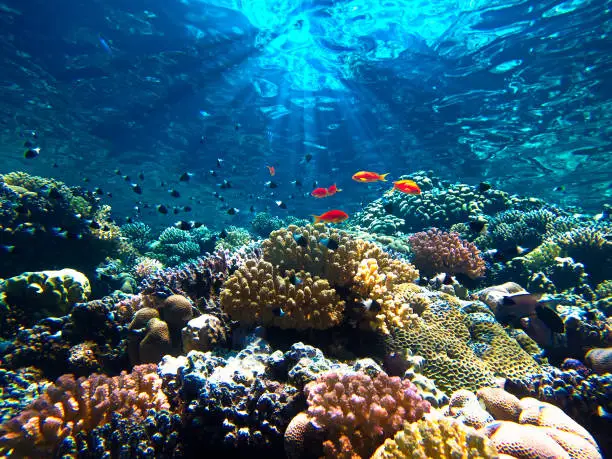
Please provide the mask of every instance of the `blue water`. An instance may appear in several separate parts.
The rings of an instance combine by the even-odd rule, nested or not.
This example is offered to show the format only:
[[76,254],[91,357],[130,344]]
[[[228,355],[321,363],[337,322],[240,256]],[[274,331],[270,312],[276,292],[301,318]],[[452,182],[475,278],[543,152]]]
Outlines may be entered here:
[[[2,111],[0,171],[22,170],[113,194],[105,197],[118,219],[132,217],[162,228],[177,219],[156,213],[154,205],[192,206],[192,213],[176,217],[199,220],[213,227],[248,222],[252,210],[305,217],[337,206],[351,213],[380,195],[380,188],[353,183],[350,178],[358,169],[392,173],[393,178],[419,170],[431,170],[446,180],[474,184],[487,180],[510,193],[527,194],[597,213],[612,194],[610,115],[611,1],[348,1],[344,2],[252,1],[75,1],[53,2],[30,0],[26,2],[6,1],[0,4],[2,70],[0,88]],[[337,183],[345,191],[332,202],[312,200],[308,195],[316,181],[320,187]],[[41,154],[33,160],[24,160],[21,146],[30,129],[37,131]],[[268,165],[275,165],[277,189],[266,188]],[[185,171],[194,174],[189,183],[180,183],[177,178]],[[129,183],[141,183],[143,195],[134,194]],[[228,206],[241,210],[237,216],[226,215]],[[230,182],[232,189],[218,189],[224,179]],[[277,208],[276,200],[286,201],[287,210]],[[181,198],[168,196],[171,189],[179,190]],[[290,184],[301,179],[303,188]],[[129,181],[114,173],[117,168]],[[219,191],[224,201],[212,196]]]

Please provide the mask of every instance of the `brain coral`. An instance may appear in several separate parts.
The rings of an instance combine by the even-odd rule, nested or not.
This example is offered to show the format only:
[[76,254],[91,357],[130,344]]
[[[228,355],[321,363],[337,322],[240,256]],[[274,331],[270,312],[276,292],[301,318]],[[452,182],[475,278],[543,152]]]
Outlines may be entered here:
[[317,380],[306,385],[305,389],[308,405],[307,412],[314,424],[325,429],[328,440],[323,444],[324,452],[327,457],[353,457],[353,453],[368,458],[382,442],[401,428],[404,422],[413,422],[422,418],[423,414],[429,411],[431,405],[421,399],[417,392],[417,388],[409,381],[381,373],[373,378],[364,373],[356,372],[328,372],[320,376]]
[[220,297],[222,307],[233,319],[249,324],[257,323],[285,328],[305,329],[310,328],[323,329],[331,327],[340,323],[344,309],[344,303],[330,286],[328,281],[303,272],[293,273],[283,277],[270,262],[249,260],[228,279]]
[[480,256],[480,252],[475,245],[460,238],[458,233],[447,233],[434,228],[426,232],[415,233],[409,240],[414,254],[414,263],[421,270],[429,275],[443,272],[453,274],[461,273],[467,275],[471,278],[477,278],[483,276],[485,272],[485,262]]
[[403,429],[396,433],[393,439],[387,439],[383,445],[378,448],[371,459],[404,459],[408,458],[419,459],[491,459],[499,457],[489,438],[457,421],[447,418],[435,419],[420,420],[410,424],[406,423]]
[[43,394],[18,415],[1,426],[0,454],[15,454],[19,456],[51,456],[63,439],[83,431],[89,431],[108,422],[115,413],[127,419],[137,422],[144,420],[149,409],[165,409],[169,407],[166,397],[161,390],[162,381],[157,375],[155,365],[135,366],[131,374],[123,372],[120,376],[108,377],[104,375],[94,374],[86,378],[82,377],[76,380],[72,375],[61,376],[55,383],[48,386]]

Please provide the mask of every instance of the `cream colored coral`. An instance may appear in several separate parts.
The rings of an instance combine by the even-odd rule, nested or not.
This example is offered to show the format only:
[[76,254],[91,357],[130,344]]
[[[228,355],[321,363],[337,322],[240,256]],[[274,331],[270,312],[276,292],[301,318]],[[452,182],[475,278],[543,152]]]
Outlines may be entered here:
[[343,317],[344,303],[330,286],[328,281],[304,272],[295,273],[295,286],[291,276],[282,277],[270,262],[249,260],[228,279],[220,297],[222,307],[233,319],[248,324],[257,323],[285,328],[306,329],[310,328],[321,329],[329,328],[340,323]]

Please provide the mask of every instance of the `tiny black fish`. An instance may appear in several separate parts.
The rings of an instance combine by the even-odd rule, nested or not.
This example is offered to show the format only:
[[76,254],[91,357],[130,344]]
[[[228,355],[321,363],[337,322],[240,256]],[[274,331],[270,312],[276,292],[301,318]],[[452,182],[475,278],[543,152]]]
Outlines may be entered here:
[[184,206],[183,209],[183,211],[187,212],[191,212],[192,210],[193,209],[189,206]]
[[476,220],[473,220],[469,222],[469,226],[471,231],[478,233],[482,232],[485,227],[486,223],[487,224],[486,220],[480,219]]
[[537,317],[544,322],[553,333],[563,333],[565,330],[565,325],[563,321],[559,316],[555,309],[551,306],[547,304],[543,303],[536,306],[535,311]]
[[27,148],[24,153],[24,157],[27,159],[31,159],[35,158],[39,155],[40,151],[40,148]]
[[129,182],[132,180],[130,178],[129,175],[123,175],[122,178],[124,181]]
[[98,187],[94,189],[94,193],[98,195],[103,195],[104,193],[102,189]]
[[138,177],[142,182],[145,179],[144,172],[140,171],[142,172],[139,172]]
[[336,250],[339,246],[338,241],[332,238],[324,238],[319,241],[319,242],[330,250]]
[[272,189],[277,188],[278,186],[275,182],[271,181],[269,181],[265,183],[265,186]]
[[218,176],[217,175],[216,171],[212,170],[209,170],[209,174],[214,177]]
[[114,172],[115,175],[121,175],[121,173],[120,169],[115,169]]
[[28,140],[26,140],[23,145],[25,148],[29,148],[34,147],[35,144]]
[[185,172],[179,177],[179,181],[184,182],[188,182],[190,179],[190,174],[186,172]]
[[168,212],[168,210],[166,206],[162,204],[161,204],[157,206],[157,211],[162,214],[167,214]]
[[286,204],[282,201],[275,201],[276,204],[279,208],[283,209],[287,209],[287,208]]
[[251,213],[255,212],[254,206],[251,205],[249,209],[249,210]]
[[221,189],[225,189],[232,188],[231,183],[227,180],[223,180],[222,184],[220,186]]
[[280,307],[273,307],[272,312],[275,317],[283,317],[285,314],[284,310]]
[[139,184],[133,183],[131,185],[133,191],[137,194],[142,194],[142,189]]
[[133,221],[134,221],[132,217],[126,216],[128,217],[125,217],[126,224],[127,223],[133,223]]
[[392,202],[388,202],[384,204],[383,205],[383,209],[384,209],[386,213],[391,214],[393,213],[393,204]]
[[296,180],[291,182],[294,186],[298,187],[302,187],[302,182],[300,180]]
[[292,272],[289,277],[289,281],[294,285],[298,285],[302,283],[304,281],[294,273]]
[[179,208],[174,207],[173,210],[173,214],[175,215],[179,214],[180,210]]
[[172,190],[168,190],[169,194],[173,197],[175,198],[179,198],[180,197],[180,193],[179,191],[175,189],[170,189]]
[[100,229],[101,227],[101,225],[97,222],[92,220],[89,224],[89,227],[92,229]]
[[308,240],[305,236],[301,235],[298,235],[294,234],[293,237],[297,244],[301,247],[307,247],[308,245]]
[[220,158],[217,158],[217,167],[219,168],[221,167],[223,162],[224,162],[224,160]]
[[228,234],[226,230],[224,229],[219,233],[218,237],[223,239],[227,238]]
[[53,187],[51,188],[50,188],[48,193],[48,197],[52,199],[61,199],[62,197],[62,195],[57,188]]
[[175,227],[181,230],[189,231],[192,227],[191,223],[186,221],[179,221],[174,224]]
[[306,154],[304,158],[307,163],[311,161],[313,157],[313,155],[309,153],[307,154]]
[[361,300],[360,305],[367,311],[373,312],[375,313],[380,312],[381,308],[381,305],[375,300],[371,299],[367,299],[365,300]]
[[492,187],[492,185],[490,183],[486,182],[480,182],[480,185],[479,183],[478,188],[479,192],[483,193],[491,189]]
[[238,213],[239,213],[239,209],[235,208],[231,208],[227,210],[227,213],[230,215],[234,215]]

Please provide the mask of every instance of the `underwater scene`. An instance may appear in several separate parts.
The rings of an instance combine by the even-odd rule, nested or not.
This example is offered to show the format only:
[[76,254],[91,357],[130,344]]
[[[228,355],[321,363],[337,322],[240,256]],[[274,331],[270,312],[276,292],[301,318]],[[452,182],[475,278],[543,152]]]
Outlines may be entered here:
[[612,0],[18,0],[0,0],[0,458],[263,458],[406,459],[411,458],[594,459],[612,455]]

